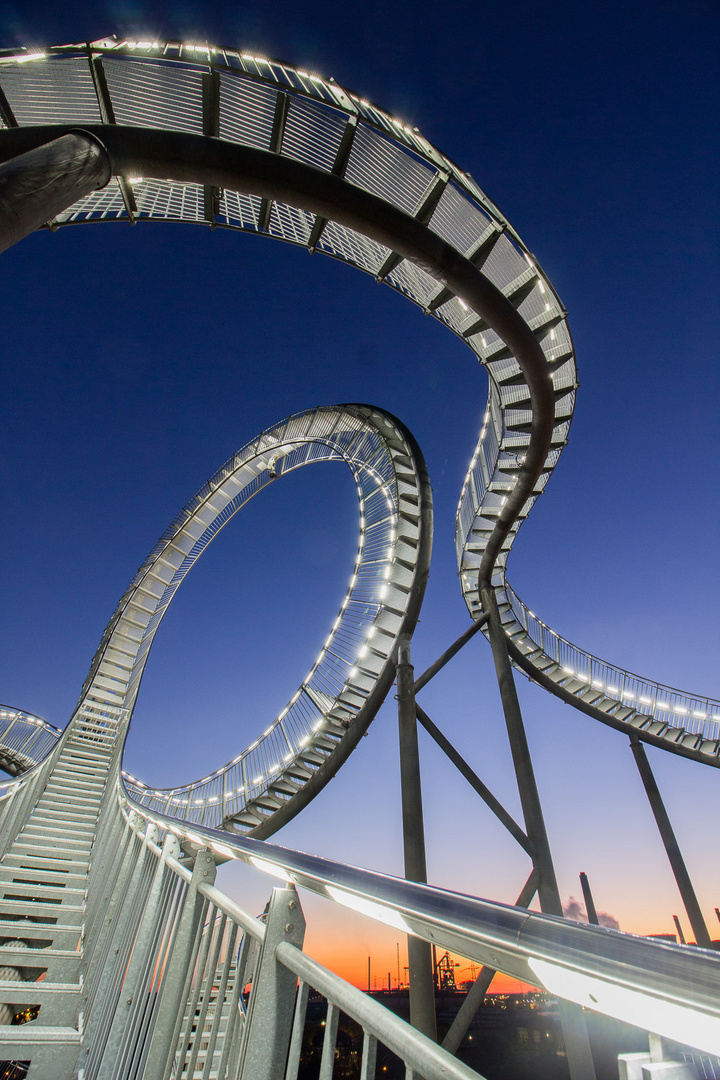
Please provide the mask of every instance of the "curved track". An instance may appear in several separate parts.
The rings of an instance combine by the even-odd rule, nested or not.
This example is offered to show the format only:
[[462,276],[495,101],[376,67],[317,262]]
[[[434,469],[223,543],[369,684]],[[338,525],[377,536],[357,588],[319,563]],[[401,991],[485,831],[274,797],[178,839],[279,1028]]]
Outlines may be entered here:
[[[334,82],[275,61],[226,50],[157,43],[119,42],[113,39],[86,46],[59,46],[35,57],[4,58],[0,67],[3,96],[0,154],[6,159],[79,125],[99,136],[110,152],[114,175],[110,183],[61,214],[53,225],[112,221],[179,220],[269,235],[344,260],[397,289],[464,340],[489,372],[489,396],[480,437],[463,486],[457,514],[456,543],[462,591],[473,619],[480,614],[478,584],[490,579],[496,589],[515,664],[543,686],[595,718],[669,750],[718,766],[720,703],[672,690],[613,667],[568,643],[529,611],[505,582],[505,566],[514,537],[549,478],[567,441],[577,384],[575,361],[564,309],[550,283],[515,231],[474,181],[414,130]],[[209,794],[213,778],[203,778],[202,813],[219,794]],[[233,806],[232,817],[242,827],[262,827]],[[253,805],[250,812],[271,816],[276,810]],[[195,815],[188,802],[177,816]]]
[[301,467],[321,462],[341,462],[348,466],[355,480],[359,506],[359,545],[348,589],[327,638],[303,682],[279,714],[242,753],[207,777],[166,791],[156,791],[126,775],[127,790],[141,805],[188,821],[267,836],[293,817],[330,779],[363,735],[394,680],[398,637],[412,633],[420,610],[429,568],[432,534],[432,496],[423,457],[407,430],[388,413],[368,406],[347,405],[300,412],[263,432],[230,458],[182,509],[133,578],[107,626],[85,682],[76,715],[108,712],[112,716],[131,716],[149,652],[162,619],[188,572],[225,525],[262,489]]

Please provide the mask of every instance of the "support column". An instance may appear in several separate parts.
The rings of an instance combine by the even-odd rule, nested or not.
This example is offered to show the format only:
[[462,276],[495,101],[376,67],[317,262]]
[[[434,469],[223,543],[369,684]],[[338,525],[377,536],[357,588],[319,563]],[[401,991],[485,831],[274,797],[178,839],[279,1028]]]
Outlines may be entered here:
[[108,154],[101,142],[91,134],[78,130],[11,159],[0,165],[0,253],[46,223],[90,192],[106,186],[111,176],[111,166]]
[[526,833],[532,846],[534,866],[538,875],[538,895],[543,913],[562,917],[563,913],[537,786],[504,633],[500,618],[494,589],[488,582],[479,588],[483,609],[488,615],[488,632],[493,655],[524,819]]
[[[405,878],[422,884],[427,882],[424,828],[414,685],[414,673],[410,653],[410,635],[404,634],[399,638],[397,672],[397,686],[403,834]],[[430,943],[408,935],[410,1021],[415,1028],[434,1041],[437,1037],[432,957]]]
[[638,770],[642,781],[684,905],[698,946],[710,949],[712,945],[709,933],[701,912],[699,904],[656,782],[640,740],[634,733],[630,738],[630,743]]
[[[538,791],[503,627],[501,622],[494,588],[488,581],[479,586],[483,610],[488,616],[488,630],[524,818],[525,830],[532,847],[533,864],[538,876],[538,895],[543,913],[563,917],[563,911]],[[560,1016],[572,1080],[595,1080],[595,1071],[584,1017],[581,1008],[570,1002],[560,1001]]]

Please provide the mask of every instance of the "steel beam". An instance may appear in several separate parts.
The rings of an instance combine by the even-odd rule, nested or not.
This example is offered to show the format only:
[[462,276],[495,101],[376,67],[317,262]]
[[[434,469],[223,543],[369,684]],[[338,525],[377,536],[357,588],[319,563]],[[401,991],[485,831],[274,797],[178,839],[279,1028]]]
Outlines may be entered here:
[[466,629],[451,646],[443,652],[439,658],[416,679],[413,690],[416,694],[442,669],[487,622],[487,615],[483,614]]
[[636,764],[683,902],[698,946],[711,949],[712,943],[689,875],[657,785],[642,744],[636,735],[630,735],[630,744]]
[[[409,635],[401,635],[398,645],[397,686],[403,837],[405,876],[407,880],[426,883],[427,877],[421,782],[414,688],[414,671],[411,663]],[[429,1038],[436,1040],[437,1036],[434,990],[433,968],[430,943],[409,935],[408,944],[410,1014],[411,1024]]]
[[0,166],[0,253],[21,239],[50,221],[58,214],[92,191],[107,185],[111,176],[110,162],[103,144],[96,136],[76,129],[9,160]]
[[466,762],[455,748],[437,727],[421,707],[416,702],[416,713],[419,721],[450,760],[500,821],[525,851],[532,856],[532,847],[527,836],[520,827],[488,788]]
[[[495,591],[490,583],[481,579],[480,594],[483,610],[488,616],[488,634],[491,644],[525,824],[525,829],[533,850],[533,864],[538,876],[538,895],[543,913],[562,917],[563,911],[533,767],[507,646],[507,639],[500,619]],[[595,1069],[582,1010],[569,1002],[560,1002],[560,1013],[570,1072],[572,1080],[595,1080]]]

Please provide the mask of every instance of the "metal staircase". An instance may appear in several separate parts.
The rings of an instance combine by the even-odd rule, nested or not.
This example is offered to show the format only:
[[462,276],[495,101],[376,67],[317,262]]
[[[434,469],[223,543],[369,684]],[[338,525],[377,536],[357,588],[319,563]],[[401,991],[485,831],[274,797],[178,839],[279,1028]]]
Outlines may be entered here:
[[81,1048],[83,1004],[83,948],[85,903],[97,823],[108,772],[113,761],[119,720],[89,708],[76,717],[52,760],[42,767],[36,787],[41,791],[17,836],[10,842],[0,864],[0,999],[5,1025],[19,1012],[40,1007],[36,1018],[22,1025],[3,1026],[1,1056],[32,1063],[28,1076],[69,1076]]

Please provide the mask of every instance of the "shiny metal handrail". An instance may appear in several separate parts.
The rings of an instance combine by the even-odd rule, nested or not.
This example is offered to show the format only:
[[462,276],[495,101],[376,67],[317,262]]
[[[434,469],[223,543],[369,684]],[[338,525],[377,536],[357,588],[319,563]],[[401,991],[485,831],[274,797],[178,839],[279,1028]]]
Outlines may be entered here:
[[709,1053],[720,1053],[720,956],[707,950],[685,947],[545,915],[355,867],[248,838],[229,837],[227,833],[152,814],[132,800],[121,781],[117,781],[120,803],[195,848],[210,846],[219,856],[242,860],[267,873],[398,929],[601,1013],[625,1021]]

